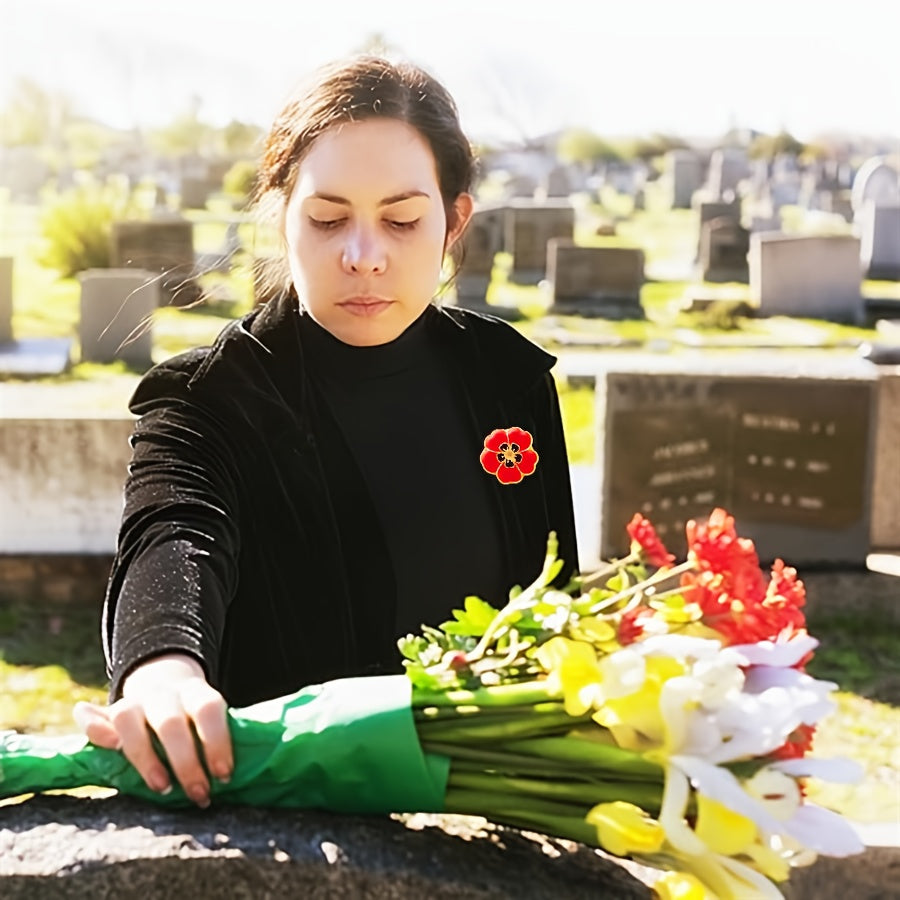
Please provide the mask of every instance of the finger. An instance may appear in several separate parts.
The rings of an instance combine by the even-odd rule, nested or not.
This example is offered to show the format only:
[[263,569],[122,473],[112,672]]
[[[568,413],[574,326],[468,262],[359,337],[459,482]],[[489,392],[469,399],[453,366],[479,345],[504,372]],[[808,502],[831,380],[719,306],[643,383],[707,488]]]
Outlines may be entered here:
[[228,726],[225,700],[219,692],[212,687],[203,679],[193,679],[181,688],[181,697],[182,705],[195,727],[209,771],[222,782],[226,782],[230,779],[233,769],[233,752],[230,732]]
[[198,806],[205,807],[209,805],[209,780],[198,755],[190,722],[177,694],[168,693],[145,699],[144,710],[147,723],[157,735],[173,773],[185,792]]
[[165,767],[157,755],[153,747],[144,710],[140,705],[130,700],[124,699],[114,704],[110,709],[110,718],[122,740],[122,752],[152,790],[165,794],[171,790],[171,781]]
[[108,717],[108,708],[103,706],[80,701],[73,709],[73,717],[77,725],[94,745],[113,750],[120,750],[122,746],[121,738],[116,729]]

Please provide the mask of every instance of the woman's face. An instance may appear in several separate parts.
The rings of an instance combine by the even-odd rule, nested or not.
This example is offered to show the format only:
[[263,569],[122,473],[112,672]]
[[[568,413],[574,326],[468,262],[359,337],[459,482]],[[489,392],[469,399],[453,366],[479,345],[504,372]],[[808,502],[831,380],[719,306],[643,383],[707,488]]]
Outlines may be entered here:
[[392,341],[420,316],[433,297],[438,285],[444,253],[459,236],[472,213],[472,199],[466,193],[457,198],[457,222],[449,235],[433,153],[424,138],[408,123],[391,119],[372,119],[335,126],[314,141],[299,165],[297,179],[286,206],[285,235],[290,272],[299,297],[313,319],[342,342],[357,346],[374,346]]

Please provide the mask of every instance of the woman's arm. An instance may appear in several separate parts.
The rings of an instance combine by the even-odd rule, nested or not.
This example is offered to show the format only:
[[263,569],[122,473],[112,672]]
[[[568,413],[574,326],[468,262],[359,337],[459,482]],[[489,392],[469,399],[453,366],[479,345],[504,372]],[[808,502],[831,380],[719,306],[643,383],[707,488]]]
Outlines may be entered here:
[[175,777],[198,805],[209,804],[209,783],[201,758],[212,775],[227,780],[234,763],[225,714],[226,702],[215,686],[219,649],[226,611],[237,580],[238,530],[237,470],[232,447],[222,427],[206,409],[179,399],[165,399],[149,406],[136,424],[132,440],[133,454],[125,487],[125,509],[104,609],[104,649],[111,678],[111,706],[80,704],[75,717],[94,744],[121,749],[151,788],[165,793],[170,787],[170,776],[153,746],[152,735],[156,736]]

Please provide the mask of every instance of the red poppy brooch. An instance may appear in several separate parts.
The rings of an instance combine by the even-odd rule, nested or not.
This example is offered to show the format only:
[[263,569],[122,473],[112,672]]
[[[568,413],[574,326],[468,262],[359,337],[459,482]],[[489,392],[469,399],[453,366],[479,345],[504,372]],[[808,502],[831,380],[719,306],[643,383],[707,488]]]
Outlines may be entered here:
[[503,484],[514,484],[522,481],[524,477],[534,473],[539,458],[537,453],[532,447],[532,434],[516,426],[508,429],[495,429],[484,439],[484,448],[480,455],[480,462],[485,471],[494,476]]

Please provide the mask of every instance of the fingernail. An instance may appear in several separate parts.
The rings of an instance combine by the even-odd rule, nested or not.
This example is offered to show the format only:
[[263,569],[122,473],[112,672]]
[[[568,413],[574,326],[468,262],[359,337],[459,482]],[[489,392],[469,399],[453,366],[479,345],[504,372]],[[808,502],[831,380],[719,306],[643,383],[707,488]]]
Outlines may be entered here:
[[231,770],[226,764],[220,764],[214,767],[213,772],[218,781],[224,784],[229,783],[231,776]]
[[150,776],[149,782],[150,788],[164,796],[171,792],[172,786],[167,777],[160,773],[156,773]]
[[210,802],[207,790],[201,785],[193,785],[188,789],[188,794],[193,801],[200,807],[206,809],[210,804]]

